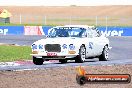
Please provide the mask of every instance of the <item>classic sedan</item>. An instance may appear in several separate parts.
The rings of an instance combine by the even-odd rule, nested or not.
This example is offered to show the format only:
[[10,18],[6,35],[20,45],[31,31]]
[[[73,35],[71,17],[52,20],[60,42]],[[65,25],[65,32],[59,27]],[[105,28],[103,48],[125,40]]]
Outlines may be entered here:
[[37,65],[42,65],[44,61],[53,60],[59,60],[59,62],[64,63],[66,63],[68,59],[69,60],[75,60],[75,62],[80,63],[86,62],[84,61],[87,59],[89,59],[97,57],[99,58],[99,61],[107,61],[108,59],[108,52],[110,48],[109,42],[108,38],[105,37],[101,35],[101,34],[97,28],[89,26],[83,25],[67,25],[65,26],[57,26],[50,29],[49,28],[48,35],[48,36],[44,38],[33,43],[31,46],[32,49],[33,63]]

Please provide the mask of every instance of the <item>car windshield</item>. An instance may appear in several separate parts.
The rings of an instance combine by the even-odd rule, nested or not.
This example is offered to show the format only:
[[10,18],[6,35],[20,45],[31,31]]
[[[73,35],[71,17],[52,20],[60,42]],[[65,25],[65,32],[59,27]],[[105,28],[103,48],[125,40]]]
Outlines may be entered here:
[[57,28],[53,28],[49,30],[48,35],[50,37],[82,37],[85,33],[86,29],[85,28],[75,27],[55,27]]

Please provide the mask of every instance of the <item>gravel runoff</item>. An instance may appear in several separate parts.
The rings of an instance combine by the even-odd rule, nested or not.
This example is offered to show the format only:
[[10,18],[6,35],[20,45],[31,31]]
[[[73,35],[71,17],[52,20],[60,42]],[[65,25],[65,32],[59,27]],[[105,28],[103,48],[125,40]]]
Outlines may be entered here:
[[[128,84],[94,84],[85,84],[82,86],[76,83],[76,75],[77,71],[75,66],[68,66],[68,67],[50,68],[45,68],[41,70],[35,70],[17,71],[0,71],[0,88],[132,88],[132,82]],[[132,77],[132,65],[117,65],[113,66],[85,66],[84,68],[87,72],[89,74],[130,74]]]

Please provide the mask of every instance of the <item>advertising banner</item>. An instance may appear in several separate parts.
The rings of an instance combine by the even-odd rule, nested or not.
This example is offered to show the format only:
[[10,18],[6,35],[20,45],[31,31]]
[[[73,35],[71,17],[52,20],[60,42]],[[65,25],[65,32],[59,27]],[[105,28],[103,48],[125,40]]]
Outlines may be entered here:
[[24,35],[45,35],[43,30],[42,26],[24,26]]
[[[53,26],[0,26],[0,35],[48,35],[48,34],[52,27],[53,29]],[[113,27],[115,26],[106,27],[102,26],[104,27],[96,27],[101,31],[102,35],[107,36],[132,36],[132,27],[117,27],[119,26]]]
[[[102,26],[104,27],[97,27],[99,31],[100,30],[102,35],[107,36],[132,36],[132,27],[117,27],[119,26],[113,27],[115,26],[106,27]],[[45,35],[48,35],[49,32],[52,27],[53,26],[45,26],[43,27],[42,27]]]
[[24,26],[0,26],[0,35],[23,35],[24,33]]
[[115,26],[117,27],[111,26],[109,27],[99,27],[97,28],[101,31],[102,35],[107,36],[132,36],[132,27],[121,27]]

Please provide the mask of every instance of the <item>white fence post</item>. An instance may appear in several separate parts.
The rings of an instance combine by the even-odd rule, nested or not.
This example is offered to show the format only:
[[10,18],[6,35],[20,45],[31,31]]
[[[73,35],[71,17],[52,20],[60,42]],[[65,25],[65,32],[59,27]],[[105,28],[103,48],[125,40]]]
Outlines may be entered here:
[[46,26],[47,22],[46,19],[47,21],[46,17],[46,15],[44,20],[46,20],[44,22]]
[[107,30],[108,26],[107,28],[108,24],[108,17],[106,15],[106,32]]
[[98,16],[96,16],[96,27],[98,24]]
[[22,24],[22,17],[20,13],[20,24]]
[[70,26],[71,24],[71,15],[70,17]]

